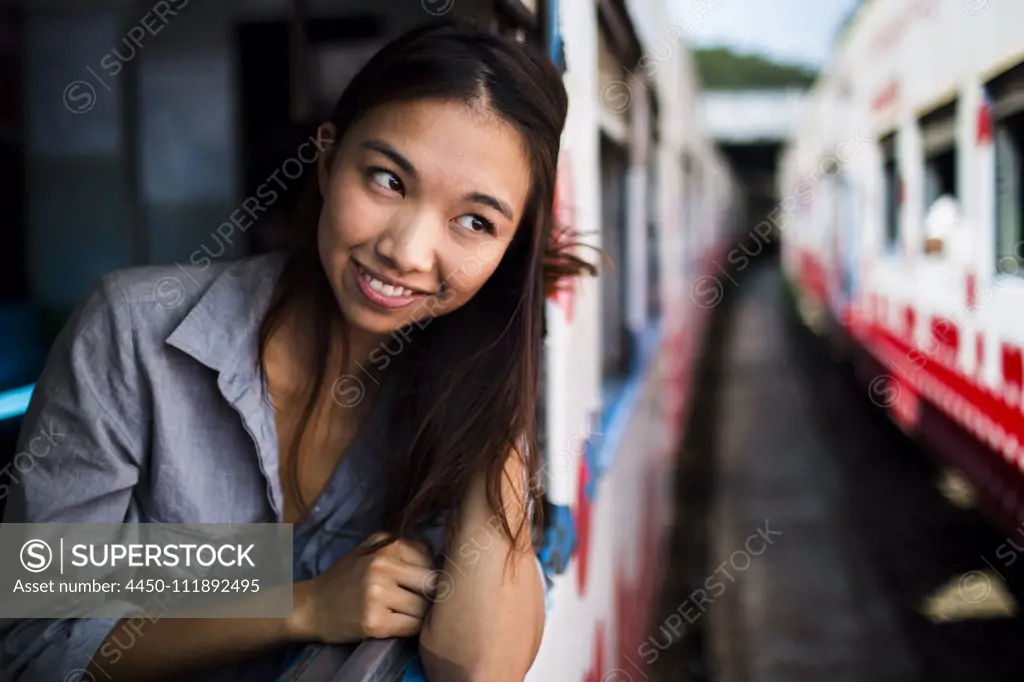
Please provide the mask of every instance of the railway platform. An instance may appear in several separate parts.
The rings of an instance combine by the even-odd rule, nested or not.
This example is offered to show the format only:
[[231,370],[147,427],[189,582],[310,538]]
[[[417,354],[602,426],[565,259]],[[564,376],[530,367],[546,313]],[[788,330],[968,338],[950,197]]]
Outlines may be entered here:
[[650,679],[728,682],[890,682],[917,681],[981,682],[1024,679],[1024,625],[1018,604],[1024,596],[1023,563],[999,548],[1024,547],[1024,529],[1016,540],[999,531],[971,505],[970,492],[907,439],[870,400],[849,369],[796,321],[781,274],[775,264],[768,259],[740,275],[715,312],[697,382],[698,397],[681,454],[669,576],[656,607],[647,646],[656,652]]

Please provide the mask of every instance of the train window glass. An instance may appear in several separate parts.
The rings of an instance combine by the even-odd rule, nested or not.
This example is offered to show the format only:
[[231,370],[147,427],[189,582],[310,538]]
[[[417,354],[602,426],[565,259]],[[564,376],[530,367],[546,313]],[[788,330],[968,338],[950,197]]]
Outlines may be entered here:
[[896,154],[896,136],[895,132],[880,140],[883,162],[883,180],[884,212],[883,216],[884,236],[884,245],[887,250],[894,250],[898,246],[899,234],[899,208],[901,201],[901,186]]
[[948,195],[957,198],[956,167],[957,160],[956,150],[952,148],[925,159],[925,202],[926,210],[939,196]]
[[647,267],[648,275],[646,317],[650,321],[656,320],[661,316],[659,255],[658,242],[658,232],[655,220],[651,217],[648,222],[648,230]]
[[602,370],[605,379],[621,379],[629,374],[631,353],[627,323],[626,306],[627,295],[626,200],[626,184],[627,156],[624,148],[603,134],[600,143],[601,207],[601,246],[614,265],[601,276],[602,310]]
[[614,50],[614,44],[603,29],[598,34],[598,43],[597,50],[598,88],[600,107],[598,111],[600,124],[603,131],[624,143],[629,139],[630,132],[631,102],[634,94],[625,82],[626,76],[621,60]]
[[647,291],[647,320],[657,319],[660,315],[660,281],[658,231],[659,208],[658,203],[658,181],[657,146],[652,140],[649,156],[647,190],[647,218],[648,234],[646,251],[648,260],[647,269],[648,276]]
[[919,122],[924,158],[925,183],[924,190],[925,212],[941,196],[946,195],[958,198],[957,176],[956,113],[957,102],[953,102],[922,117]]
[[1019,273],[1024,266],[1024,182],[1024,96],[1024,62],[995,78],[985,86],[991,101],[994,126],[996,214],[996,250],[997,266],[1001,272],[1010,274]]
[[684,234],[688,273],[693,275],[695,260],[700,248],[699,239],[699,208],[698,201],[701,194],[701,187],[700,168],[691,155],[687,154],[684,159],[684,200],[685,204],[684,209],[685,221]]
[[1007,273],[1018,273],[1024,265],[1024,191],[1024,174],[1021,169],[1024,156],[1024,112],[1019,112],[998,122],[995,127],[996,171],[996,186],[997,262],[1000,270]]

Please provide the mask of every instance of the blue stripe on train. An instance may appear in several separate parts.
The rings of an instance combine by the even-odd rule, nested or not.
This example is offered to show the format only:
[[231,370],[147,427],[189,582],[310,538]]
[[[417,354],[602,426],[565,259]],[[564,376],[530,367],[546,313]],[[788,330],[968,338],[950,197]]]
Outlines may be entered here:
[[538,556],[545,572],[554,575],[560,574],[565,571],[577,545],[577,537],[575,525],[571,509],[564,505],[555,505],[545,501],[545,528]]
[[418,656],[414,656],[406,665],[406,667],[402,670],[400,678],[401,682],[429,682],[423,669]]

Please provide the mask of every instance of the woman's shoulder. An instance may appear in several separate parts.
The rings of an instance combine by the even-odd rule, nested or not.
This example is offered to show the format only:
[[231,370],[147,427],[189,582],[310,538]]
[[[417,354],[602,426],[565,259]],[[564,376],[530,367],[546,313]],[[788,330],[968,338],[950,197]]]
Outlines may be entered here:
[[279,272],[284,259],[282,252],[272,252],[231,261],[209,262],[204,265],[165,264],[128,267],[112,271],[98,278],[71,320],[72,333],[85,333],[91,327],[104,326],[114,321],[131,330],[136,342],[148,340],[161,343],[204,301],[209,316],[227,320],[232,312],[225,308],[253,295],[263,295],[270,274]]
[[251,257],[238,261],[211,262],[204,266],[186,265],[176,263],[136,266],[112,271],[99,279],[98,288],[114,292],[121,297],[124,304],[132,306],[135,312],[143,312],[147,309],[153,309],[157,315],[165,315],[166,311],[187,310],[196,303],[217,279],[230,269],[259,257]]

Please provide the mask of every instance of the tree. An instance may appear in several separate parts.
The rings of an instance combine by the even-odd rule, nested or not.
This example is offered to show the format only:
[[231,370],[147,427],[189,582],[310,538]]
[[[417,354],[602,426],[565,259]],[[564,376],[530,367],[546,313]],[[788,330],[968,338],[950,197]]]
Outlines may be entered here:
[[749,89],[795,87],[808,88],[817,77],[817,73],[805,67],[778,63],[757,55],[739,54],[727,47],[713,47],[694,51],[695,64],[703,87],[710,89]]

